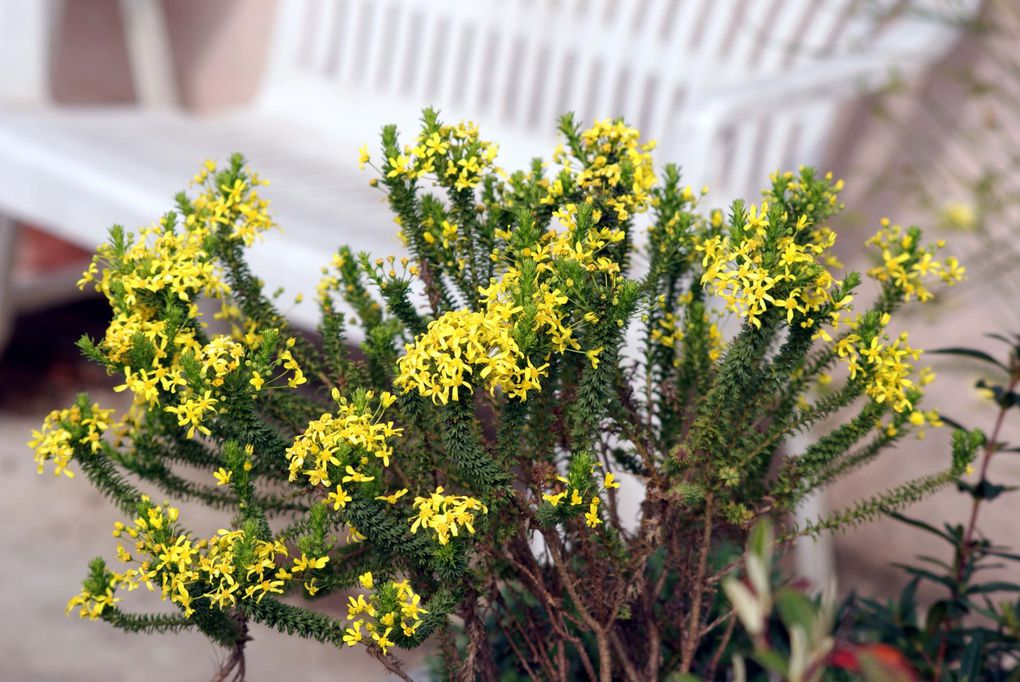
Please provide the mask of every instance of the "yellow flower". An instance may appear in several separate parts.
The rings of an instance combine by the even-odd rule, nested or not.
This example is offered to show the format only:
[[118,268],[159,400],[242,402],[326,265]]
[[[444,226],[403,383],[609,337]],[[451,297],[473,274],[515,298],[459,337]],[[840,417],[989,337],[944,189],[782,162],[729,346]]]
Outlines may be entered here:
[[555,494],[544,494],[543,499],[548,502],[554,507],[558,505],[566,495],[566,491]]
[[387,173],[387,177],[391,178],[406,175],[412,179],[414,176],[414,171],[410,168],[411,160],[405,155],[399,155],[394,157],[390,157],[388,160],[391,170]]
[[363,625],[363,620],[356,620],[350,627],[346,628],[343,638],[343,642],[347,645],[351,647],[362,641],[361,629]]
[[416,620],[420,618],[419,613],[426,613],[428,612],[420,607],[420,595],[416,594],[408,588],[402,596],[402,599],[406,597],[407,601],[401,604],[401,612],[404,617]]
[[359,576],[358,580],[362,587],[366,589],[373,589],[373,577],[371,572],[367,572]]
[[320,569],[325,567],[329,560],[329,556],[315,557],[309,558],[303,551],[301,556],[295,559],[291,570],[295,573],[302,572],[308,570]]
[[348,597],[348,614],[347,618],[350,620],[363,613],[373,617],[376,615],[376,610],[372,603],[367,601],[364,594],[357,595]]
[[374,480],[374,477],[367,476],[353,469],[353,466],[348,465],[345,470],[347,475],[342,478],[342,482],[369,482]]
[[217,482],[217,486],[222,486],[227,484],[231,481],[232,475],[232,471],[229,471],[222,467],[213,473],[213,475]]
[[586,525],[593,528],[602,523],[601,519],[598,515],[599,498],[593,496],[589,509],[585,514]]
[[380,649],[383,655],[386,655],[389,647],[394,646],[394,642],[388,639],[388,637],[392,631],[392,627],[387,627],[381,636],[378,632],[373,632],[371,636],[372,638]]
[[192,438],[196,429],[206,435],[211,435],[211,430],[202,423],[207,413],[212,412],[218,400],[212,397],[210,390],[206,390],[203,397],[197,398],[189,398],[177,406],[172,406],[165,408],[167,412],[177,414],[179,426],[190,426],[186,437]]
[[328,504],[332,503],[334,510],[345,508],[348,502],[352,501],[352,497],[338,484],[334,492],[330,492],[327,496],[326,503]]
[[393,493],[389,495],[381,496],[376,497],[375,499],[387,502],[389,504],[396,504],[397,500],[404,495],[408,493],[408,489],[404,488]]

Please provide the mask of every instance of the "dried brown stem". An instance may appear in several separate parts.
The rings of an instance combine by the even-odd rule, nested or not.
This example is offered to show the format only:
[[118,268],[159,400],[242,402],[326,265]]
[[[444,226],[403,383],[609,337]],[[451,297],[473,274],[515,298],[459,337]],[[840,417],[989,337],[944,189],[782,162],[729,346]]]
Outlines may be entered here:
[[369,654],[378,661],[392,674],[398,677],[405,682],[415,682],[412,678],[403,671],[402,665],[398,659],[390,655],[383,654],[381,650],[374,646],[369,646],[365,649]]
[[545,535],[553,562],[568,593],[577,611],[587,628],[596,637],[596,645],[599,657],[599,669],[597,678],[593,675],[591,679],[597,679],[601,682],[611,682],[612,670],[612,661],[608,638],[606,634],[605,627],[594,618],[581,600],[566,565],[560,538],[553,532]]
[[703,522],[704,526],[698,553],[697,567],[691,583],[692,601],[687,626],[684,631],[681,652],[680,673],[686,673],[690,671],[701,633],[701,610],[704,593],[706,588],[705,579],[707,571],[708,557],[711,547],[713,520],[713,498],[710,493],[706,498]]
[[705,679],[710,680],[714,679],[717,668],[720,662],[725,650],[728,645],[734,631],[736,623],[736,619],[731,611],[727,616],[729,619],[726,626],[717,648],[711,659]]
[[617,658],[623,668],[625,678],[630,682],[642,682],[637,670],[631,661],[625,645],[621,640],[617,632],[613,631],[610,634],[611,643],[616,652]]
[[247,620],[240,616],[235,616],[239,631],[239,636],[235,642],[227,658],[213,677],[210,682],[244,682],[246,674],[245,653],[246,643],[252,639],[248,634]]

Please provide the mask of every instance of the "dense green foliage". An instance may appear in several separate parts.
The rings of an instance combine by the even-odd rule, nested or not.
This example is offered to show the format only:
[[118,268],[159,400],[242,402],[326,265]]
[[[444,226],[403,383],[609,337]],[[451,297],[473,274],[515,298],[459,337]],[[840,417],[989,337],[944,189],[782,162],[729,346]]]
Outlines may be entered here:
[[[197,195],[179,195],[176,210],[135,237],[116,227],[85,278],[109,299],[115,317],[103,339],[81,341],[85,354],[123,378],[135,406],[120,419],[86,399],[52,414],[33,440],[39,463],[69,474],[71,462],[133,520],[118,526],[120,572],[98,558],[73,606],[127,630],[161,632],[193,626],[232,651],[230,670],[242,671],[248,621],[337,646],[363,646],[392,671],[403,674],[392,652],[434,638],[450,677],[657,680],[678,673],[718,674],[735,622],[718,585],[739,563],[739,547],[758,518],[774,517],[784,540],[846,527],[892,512],[959,478],[974,452],[960,446],[942,473],[911,481],[798,528],[790,516],[806,496],[877,457],[899,440],[941,420],[919,404],[930,374],[913,371],[920,352],[886,330],[903,302],[930,299],[929,279],[957,282],[963,269],[921,241],[921,232],[884,223],[873,241],[882,264],[866,274],[876,285],[873,305],[853,311],[862,275],[841,272],[827,221],[840,210],[840,184],[807,168],[775,175],[760,202],[702,213],[703,197],[681,184],[677,167],[654,168],[650,145],[620,121],[602,121],[584,132],[566,115],[552,160],[508,175],[494,165],[497,151],[471,124],[445,125],[428,109],[413,144],[401,147],[394,127],[384,127],[375,183],[387,194],[409,256],[381,258],[340,248],[317,290],[320,343],[294,333],[244,261],[244,248],[273,223],[241,158],[199,172]],[[205,540],[186,531],[175,506],[154,504],[146,492],[232,510],[233,524]],[[126,591],[152,584],[181,615],[134,616],[115,605]],[[349,599],[347,620],[327,616],[281,597],[300,592],[313,599]],[[219,301],[230,333],[213,335],[195,303],[200,295]],[[804,452],[787,452],[788,437],[810,431],[818,436]]]

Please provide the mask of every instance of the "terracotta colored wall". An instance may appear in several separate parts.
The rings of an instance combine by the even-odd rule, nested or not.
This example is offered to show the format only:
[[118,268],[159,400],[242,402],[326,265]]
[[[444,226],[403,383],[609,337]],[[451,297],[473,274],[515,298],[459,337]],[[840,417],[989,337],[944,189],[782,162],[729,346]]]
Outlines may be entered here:
[[208,111],[245,103],[255,93],[265,66],[277,0],[221,0],[214,2],[199,0],[164,0],[163,4],[177,71],[179,92],[183,105],[197,111]]
[[[255,93],[264,68],[276,5],[275,0],[163,0],[162,4],[172,51],[179,95],[183,106],[196,111],[210,111],[243,104]],[[117,0],[77,0],[67,3],[58,22],[58,39],[52,70],[54,99],[61,104],[127,103],[134,100],[135,94],[128,65],[121,13]]]
[[53,99],[60,104],[128,103],[134,100],[134,89],[131,80],[123,34],[123,23],[116,0],[80,0],[65,3],[63,14],[58,20],[57,43],[54,50],[51,77]]

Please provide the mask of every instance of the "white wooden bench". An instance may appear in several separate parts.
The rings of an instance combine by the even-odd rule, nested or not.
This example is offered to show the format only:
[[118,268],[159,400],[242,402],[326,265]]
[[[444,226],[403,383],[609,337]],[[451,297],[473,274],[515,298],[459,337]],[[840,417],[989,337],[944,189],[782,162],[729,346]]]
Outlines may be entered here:
[[[886,17],[878,10],[895,2],[856,3],[851,0],[636,0],[280,0],[267,75],[251,106],[214,117],[197,117],[170,107],[166,37],[155,0],[122,0],[137,87],[150,107],[99,107],[5,106],[0,109],[0,214],[40,226],[89,249],[104,239],[107,228],[116,222],[134,229],[159,217],[203,160],[241,151],[272,185],[266,192],[284,234],[272,234],[252,255],[253,264],[271,287],[282,285],[291,293],[313,291],[319,267],[340,242],[382,254],[399,250],[389,211],[355,167],[356,149],[367,141],[373,148],[381,124],[396,121],[411,136],[422,106],[436,105],[448,120],[470,118],[480,122],[483,136],[501,143],[500,164],[512,168],[552,149],[557,115],[571,109],[583,120],[621,115],[661,142],[658,160],[680,162],[691,185],[710,184],[714,203],[756,193],[772,169],[819,162],[840,104],[898,71],[908,72],[931,63],[953,43],[956,27],[908,12]],[[44,100],[57,0],[0,0],[0,75],[30,99]],[[312,324],[316,312],[308,302],[290,312],[298,323]],[[7,253],[13,236],[10,220],[4,229]],[[961,12],[972,12],[975,0],[967,0]],[[915,0],[914,5],[940,5],[934,0]]]

